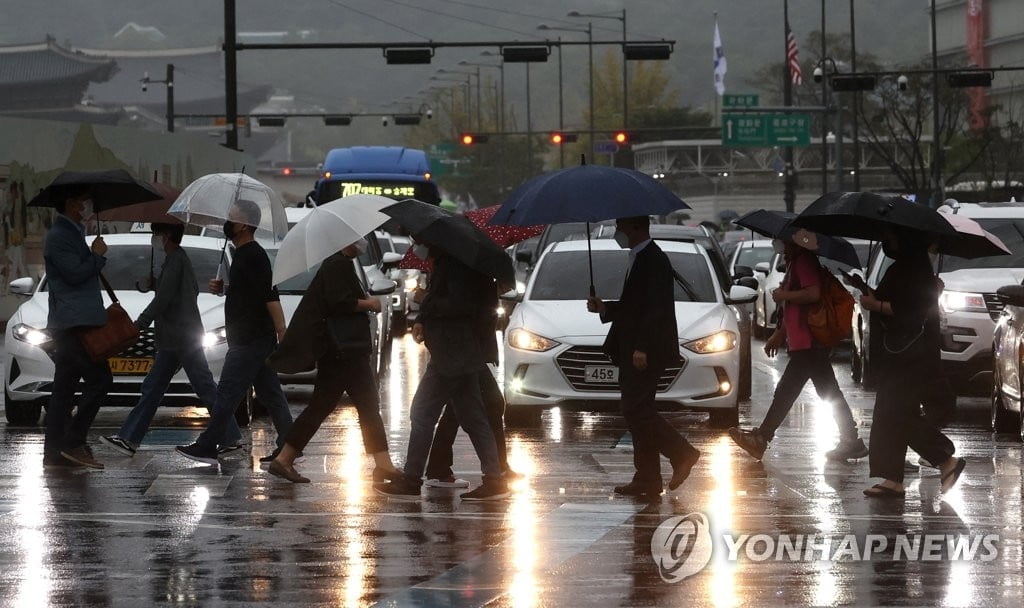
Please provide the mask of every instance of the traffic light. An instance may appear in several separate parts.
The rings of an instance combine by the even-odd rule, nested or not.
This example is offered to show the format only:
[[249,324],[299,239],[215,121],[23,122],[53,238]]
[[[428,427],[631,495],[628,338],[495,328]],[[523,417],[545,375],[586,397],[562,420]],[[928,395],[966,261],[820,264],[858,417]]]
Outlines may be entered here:
[[628,136],[626,132],[622,131],[618,131],[613,134],[613,141],[618,144],[624,144],[628,142]]
[[564,143],[572,143],[578,141],[578,135],[573,133],[553,132],[550,136],[550,142],[555,145],[560,145]]
[[487,143],[488,139],[486,135],[467,133],[463,133],[460,138],[463,145],[467,145],[468,146],[472,145],[477,144]]

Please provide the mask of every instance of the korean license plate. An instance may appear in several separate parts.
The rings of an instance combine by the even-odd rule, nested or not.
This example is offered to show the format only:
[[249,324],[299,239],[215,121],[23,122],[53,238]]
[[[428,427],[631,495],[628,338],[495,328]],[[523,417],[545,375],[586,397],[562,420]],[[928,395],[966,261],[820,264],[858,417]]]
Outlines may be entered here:
[[148,373],[153,365],[153,358],[110,358],[108,363],[113,374],[124,375],[144,375]]
[[584,373],[584,380],[588,383],[614,383],[618,382],[618,368],[614,366],[585,366]]

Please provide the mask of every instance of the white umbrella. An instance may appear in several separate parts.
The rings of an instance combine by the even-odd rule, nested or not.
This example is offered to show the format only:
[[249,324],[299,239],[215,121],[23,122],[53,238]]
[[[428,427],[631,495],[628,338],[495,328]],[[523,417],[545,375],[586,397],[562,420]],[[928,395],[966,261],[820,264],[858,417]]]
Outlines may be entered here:
[[378,211],[395,203],[393,199],[372,195],[356,195],[346,197],[312,208],[309,214],[291,229],[281,244],[274,263],[273,281],[275,285],[308,271],[325,259],[362,238],[392,218]]
[[[183,190],[167,213],[187,223],[200,226],[221,228],[238,201],[251,200],[260,211],[260,217],[256,226],[256,236],[267,238],[277,242],[283,239],[288,230],[287,219],[283,204],[274,190],[257,180],[242,173],[219,173],[201,176]],[[231,219],[253,226],[247,221]]]

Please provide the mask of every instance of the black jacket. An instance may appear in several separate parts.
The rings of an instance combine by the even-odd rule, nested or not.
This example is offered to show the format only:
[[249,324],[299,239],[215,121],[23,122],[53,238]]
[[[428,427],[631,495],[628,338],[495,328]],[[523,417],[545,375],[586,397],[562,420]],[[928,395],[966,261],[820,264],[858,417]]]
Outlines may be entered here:
[[475,373],[488,361],[496,358],[496,344],[493,337],[493,324],[489,345],[483,338],[484,317],[495,310],[496,287],[493,279],[473,270],[456,259],[446,255],[435,259],[428,292],[423,301],[418,322],[423,324],[425,344],[431,356],[431,364],[436,366],[440,374],[449,376]]
[[674,280],[673,269],[667,255],[652,241],[638,253],[626,279],[620,300],[606,303],[606,313],[601,317],[602,322],[612,324],[604,345],[604,352],[619,366],[631,364],[633,351],[646,352],[649,368],[667,367],[680,359],[674,303]]

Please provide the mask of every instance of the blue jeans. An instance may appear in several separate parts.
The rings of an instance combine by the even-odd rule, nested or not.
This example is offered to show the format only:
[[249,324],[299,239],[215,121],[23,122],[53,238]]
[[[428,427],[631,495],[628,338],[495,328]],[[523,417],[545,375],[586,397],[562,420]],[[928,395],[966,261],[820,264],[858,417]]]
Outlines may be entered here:
[[446,404],[453,409],[460,425],[469,436],[481,464],[481,469],[485,479],[492,477],[496,479],[503,476],[496,443],[483,403],[477,369],[457,376],[443,376],[432,363],[428,363],[426,370],[420,381],[411,406],[411,418],[412,424],[404,473],[412,482],[421,482],[433,439],[435,428]]
[[[143,381],[140,398],[127,417],[120,430],[118,436],[136,446],[140,444],[173,377],[179,368],[183,368],[195,392],[204,406],[212,413],[217,395],[217,386],[211,373],[202,347],[186,351],[158,350],[152,368]],[[220,445],[233,445],[242,441],[241,433],[233,417],[226,428],[226,434],[220,441]]]
[[234,413],[251,386],[255,391],[256,396],[265,407],[270,415],[277,434],[277,446],[282,447],[293,420],[277,374],[267,366],[266,360],[276,347],[273,335],[244,344],[229,345],[217,389],[216,400],[207,429],[195,441],[203,448],[214,449],[234,422]]

